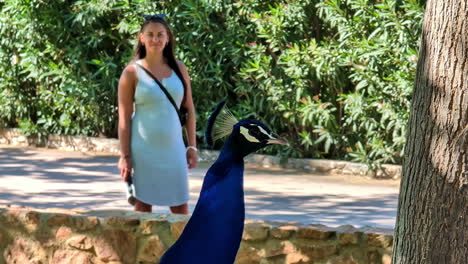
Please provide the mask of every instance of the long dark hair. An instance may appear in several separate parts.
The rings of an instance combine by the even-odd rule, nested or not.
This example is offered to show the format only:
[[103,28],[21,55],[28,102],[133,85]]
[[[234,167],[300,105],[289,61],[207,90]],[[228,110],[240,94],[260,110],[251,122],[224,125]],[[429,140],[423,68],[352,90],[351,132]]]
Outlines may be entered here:
[[[180,106],[184,106],[186,95],[187,85],[184,79],[174,55],[175,42],[172,31],[169,26],[164,19],[157,17],[152,17],[145,20],[142,25],[139,33],[143,33],[146,26],[150,23],[159,23],[164,26],[169,37],[169,41],[163,50],[163,56],[166,60],[170,68],[172,68],[175,72],[181,81],[183,85],[184,89],[184,95]],[[146,50],[145,46],[141,42],[138,36],[138,42],[134,52],[135,59],[142,59],[146,57]]]

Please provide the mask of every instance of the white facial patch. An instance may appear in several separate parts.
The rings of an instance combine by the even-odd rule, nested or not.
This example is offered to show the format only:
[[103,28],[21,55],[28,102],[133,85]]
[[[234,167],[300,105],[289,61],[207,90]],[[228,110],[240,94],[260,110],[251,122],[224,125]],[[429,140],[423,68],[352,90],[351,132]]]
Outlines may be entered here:
[[240,132],[248,141],[256,143],[260,143],[260,141],[256,138],[252,136],[249,134],[249,130],[246,128],[242,126],[240,128]]
[[257,126],[262,133],[266,135],[271,139],[275,139],[269,134],[268,133],[266,130],[265,131],[263,127],[259,126]]

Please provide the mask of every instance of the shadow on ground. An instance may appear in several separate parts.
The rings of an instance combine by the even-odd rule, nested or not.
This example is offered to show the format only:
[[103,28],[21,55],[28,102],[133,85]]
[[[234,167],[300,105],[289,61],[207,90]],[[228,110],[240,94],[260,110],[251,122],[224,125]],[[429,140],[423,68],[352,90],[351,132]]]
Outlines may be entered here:
[[[303,175],[294,171],[275,171],[250,169],[245,172],[245,184],[246,218],[276,221],[293,221],[307,224],[320,223],[332,226],[347,224],[359,226],[367,225],[393,228],[395,219],[398,193],[398,188],[385,186],[379,189],[379,184],[361,186],[344,182],[328,182],[325,175]],[[125,200],[124,186],[116,168],[117,157],[87,155],[80,153],[35,149],[29,149],[2,147],[0,151],[0,204],[12,204],[40,208],[58,208],[94,210],[124,209],[132,210]],[[189,204],[192,211],[196,202],[203,178],[210,164],[202,163],[198,169],[192,170],[190,175],[191,197]],[[155,206],[155,212],[168,212],[167,208]]]

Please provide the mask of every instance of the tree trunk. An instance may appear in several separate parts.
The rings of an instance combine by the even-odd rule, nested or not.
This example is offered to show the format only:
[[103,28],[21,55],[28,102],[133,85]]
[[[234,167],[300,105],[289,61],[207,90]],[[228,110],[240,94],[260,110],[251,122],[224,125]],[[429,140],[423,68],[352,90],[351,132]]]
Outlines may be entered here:
[[421,46],[418,64],[403,167],[403,176],[401,184],[392,264],[461,264],[468,263],[468,0],[429,0],[426,7]]

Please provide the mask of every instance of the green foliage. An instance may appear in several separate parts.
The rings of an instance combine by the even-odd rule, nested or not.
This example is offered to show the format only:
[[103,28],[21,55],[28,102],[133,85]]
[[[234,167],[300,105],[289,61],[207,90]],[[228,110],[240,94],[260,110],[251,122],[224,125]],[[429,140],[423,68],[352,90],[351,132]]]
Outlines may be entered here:
[[[117,0],[49,0],[0,0],[0,126],[19,127],[26,133],[40,134],[53,133],[116,136],[118,77],[131,58],[142,19],[138,14],[167,13],[177,41],[177,56],[189,69],[199,125],[198,135],[202,136],[206,120],[213,106],[222,98],[228,97],[232,110],[241,118],[253,116],[264,121],[290,141],[291,147],[280,152],[282,156],[349,159],[371,164],[400,163],[403,150],[423,12],[423,8],[417,0],[401,1],[390,0],[376,1],[359,0],[285,1],[239,0],[235,1],[193,0],[176,0],[160,1],[138,0],[129,1]],[[279,153],[279,149],[272,148],[269,153]]]
[[414,1],[408,1],[400,7],[400,12],[395,11],[395,1],[382,1],[371,4],[367,1],[348,1],[344,4],[337,0],[323,2],[317,5],[319,9],[318,14],[327,24],[336,29],[335,42],[330,42],[328,48],[337,52],[336,60],[337,65],[346,65],[347,78],[350,82],[351,89],[341,88],[346,92],[340,93],[339,100],[342,104],[342,129],[345,133],[341,140],[340,145],[349,147],[349,156],[358,161],[370,163],[397,163],[401,161],[402,154],[406,132],[406,124],[408,117],[417,56],[418,43],[423,15],[422,8]]

